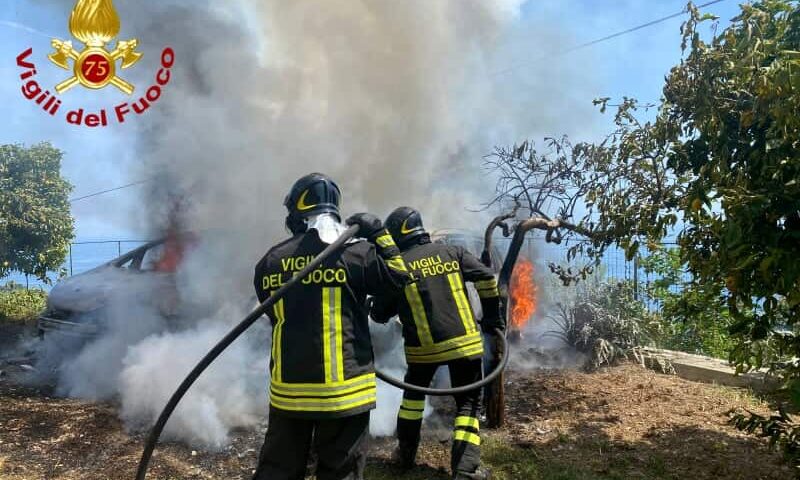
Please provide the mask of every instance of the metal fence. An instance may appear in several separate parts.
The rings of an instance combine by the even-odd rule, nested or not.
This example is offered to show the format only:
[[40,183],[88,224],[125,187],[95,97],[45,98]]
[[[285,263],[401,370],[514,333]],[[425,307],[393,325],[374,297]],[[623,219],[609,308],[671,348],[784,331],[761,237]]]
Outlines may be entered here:
[[[148,242],[147,240],[106,240],[74,242],[70,245],[67,259],[62,268],[65,273],[71,276],[90,270]],[[620,249],[609,248],[596,270],[595,277],[607,281],[625,281],[634,283],[640,299],[653,309],[658,307],[646,294],[653,281],[658,280],[658,276],[642,268],[639,256],[629,261]],[[543,236],[534,234],[528,237],[520,254],[533,261],[539,271],[546,271],[549,262],[553,262],[566,264],[566,252],[571,245],[545,243]],[[12,275],[2,281],[11,280],[19,284],[48,289],[48,284],[28,279],[21,275]],[[505,252],[510,239],[500,239],[495,242],[501,252]],[[579,258],[570,263],[575,266],[581,265],[585,261]],[[55,273],[51,278],[51,285],[59,279]],[[684,279],[687,283],[690,277],[685,273]],[[672,289],[678,290],[682,287],[676,284]],[[670,248],[676,245],[667,243],[665,247]],[[646,255],[645,251],[640,255]]]
[[70,276],[88,270],[122,255],[124,253],[148,242],[144,240],[109,240],[105,241],[72,242],[69,247],[68,259],[64,267]]
[[49,289],[51,285],[58,281],[62,272],[70,276],[82,273],[118,257],[124,253],[148,242],[141,240],[107,240],[105,241],[93,241],[73,242],[69,246],[67,259],[58,271],[52,273],[48,276],[49,282],[42,282],[41,280],[32,278],[19,273],[15,273],[0,279],[0,284],[11,282],[28,287]]
[[[651,254],[645,250],[641,250],[633,259],[627,260],[624,250],[614,247],[609,247],[605,252],[599,264],[593,268],[592,280],[606,282],[628,282],[633,288],[636,299],[642,302],[651,312],[659,310],[661,306],[659,300],[653,296],[653,285],[664,277],[645,268],[645,260]],[[589,264],[589,259],[578,257],[567,263],[566,258],[567,249],[576,244],[555,244],[546,242],[543,235],[532,234],[526,238],[521,255],[532,260],[540,272],[547,271],[550,262],[567,266],[578,267]],[[682,271],[678,282],[668,285],[668,290],[673,293],[678,293],[691,282],[691,275],[686,271]],[[659,245],[667,250],[677,248],[677,242],[664,242]],[[498,242],[502,252],[510,240],[503,239]],[[545,273],[537,278],[547,278]]]

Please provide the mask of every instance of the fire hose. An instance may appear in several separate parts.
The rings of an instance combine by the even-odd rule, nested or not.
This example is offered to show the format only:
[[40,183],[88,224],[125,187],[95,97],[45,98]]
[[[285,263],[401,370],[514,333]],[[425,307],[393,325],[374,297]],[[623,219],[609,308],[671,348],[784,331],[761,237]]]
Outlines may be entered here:
[[[152,454],[167,422],[181,400],[200,375],[240,336],[249,328],[271,307],[299,282],[317,268],[331,255],[357,234],[359,227],[355,225],[350,227],[335,241],[326,248],[308,264],[249,314],[212,348],[191,371],[175,391],[163,409],[147,436],[135,479],[145,480]],[[508,363],[508,350],[504,335],[498,329],[497,334],[502,338],[503,357],[498,367],[483,379],[470,385],[447,389],[431,389],[408,384],[377,371],[375,376],[396,387],[411,390],[430,395],[452,395],[467,392],[488,384],[498,376]]]
[[431,388],[410,384],[390,376],[376,369],[376,377],[389,384],[398,388],[405,390],[433,396],[448,396],[466,393],[485,386],[493,382],[506,368],[509,360],[508,347],[505,334],[501,329],[496,329],[494,333],[501,342],[502,356],[496,368],[482,379],[478,381],[464,386],[445,388]]

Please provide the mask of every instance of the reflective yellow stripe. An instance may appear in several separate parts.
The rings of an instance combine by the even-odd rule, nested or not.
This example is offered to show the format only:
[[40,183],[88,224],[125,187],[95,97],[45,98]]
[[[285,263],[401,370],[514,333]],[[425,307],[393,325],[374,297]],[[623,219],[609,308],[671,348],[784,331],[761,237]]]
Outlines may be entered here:
[[272,334],[272,348],[273,368],[271,376],[273,381],[280,382],[282,377],[281,349],[282,335],[282,329],[285,321],[284,306],[284,301],[281,299],[273,305],[273,310],[276,320]]
[[455,418],[455,428],[461,427],[465,427],[472,428],[478,431],[479,427],[479,422],[477,418],[466,416],[460,416]]
[[398,256],[393,257],[386,262],[389,267],[393,269],[398,271],[407,272],[404,260],[400,255],[396,255]]
[[322,288],[322,336],[321,341],[323,349],[324,378],[326,383],[332,383],[332,360],[331,355],[332,351],[331,346],[332,331],[331,326],[331,315],[330,288]]
[[378,237],[376,240],[376,244],[381,247],[385,248],[393,246],[396,246],[395,242],[390,234],[388,234],[388,233]]
[[425,406],[425,400],[413,400],[404,398],[401,404],[401,408],[404,408],[412,410],[424,410]]
[[377,387],[372,387],[351,394],[328,397],[317,397],[313,396],[301,397],[292,397],[280,395],[276,392],[272,391],[272,398],[285,403],[293,403],[302,404],[311,402],[322,405],[344,404],[354,401],[359,401],[364,397],[371,395],[374,397],[376,395]]
[[475,282],[475,286],[477,291],[480,298],[490,298],[499,296],[498,284],[496,279],[490,279],[492,280],[487,280]]
[[323,331],[322,336],[324,365],[325,371],[325,379],[326,383],[333,383],[338,382],[344,379],[343,351],[341,306],[341,289],[338,287],[323,288],[322,293],[322,303]]
[[481,442],[480,437],[476,434],[462,430],[456,430],[454,433],[454,439],[457,441],[463,441],[471,443],[479,446]]
[[347,396],[328,398],[292,398],[280,397],[273,392],[270,397],[271,404],[277,408],[285,410],[296,411],[316,411],[321,412],[342,411],[351,409],[370,404],[376,402],[376,389],[370,389]]
[[499,296],[499,289],[495,289],[491,291],[485,290],[479,290],[478,293],[479,298],[484,299],[491,298],[495,298]]
[[414,356],[407,355],[407,363],[439,363],[457,359],[475,356],[479,356],[483,354],[483,347],[481,343],[470,347],[466,347],[438,354]]
[[376,399],[376,386],[374,373],[369,373],[345,381],[327,385],[314,383],[310,384],[277,384],[273,382],[270,386],[270,403],[277,408],[293,411],[317,411],[322,412],[343,411],[374,403]]
[[406,346],[405,350],[408,354],[415,355],[423,355],[439,353],[458,347],[470,346],[474,344],[482,341],[482,336],[477,332],[453,338],[433,344],[424,346]]
[[475,286],[477,290],[486,289],[490,289],[494,288],[495,290],[498,286],[498,283],[496,279],[489,279],[491,280],[487,280],[479,281],[475,282]]
[[467,334],[472,333],[477,331],[477,327],[473,318],[470,305],[465,293],[463,282],[459,273],[453,273],[448,275],[448,280],[450,284],[452,294],[455,301],[464,327]]
[[411,308],[416,328],[417,335],[419,336],[420,344],[424,346],[433,344],[433,341],[425,309],[416,283],[405,286],[405,296]]
[[273,398],[270,403],[275,407],[282,410],[293,411],[320,412],[331,412],[344,411],[375,403],[376,399],[375,394],[370,397],[365,397],[362,401],[340,405],[319,405],[307,402],[304,404],[292,403],[288,403],[277,401]]
[[334,310],[335,316],[336,336],[335,341],[335,347],[337,371],[337,379],[345,379],[344,369],[343,346],[342,306],[341,294],[342,296],[341,288],[338,287],[333,289],[334,290],[335,304]]
[[407,420],[423,420],[423,411],[411,410],[407,410],[400,408],[398,415],[399,418]]
[[297,383],[271,382],[270,388],[276,393],[280,395],[309,395],[326,396],[343,395],[367,388],[371,388],[375,386],[375,373],[370,373],[341,382],[327,384],[323,383]]

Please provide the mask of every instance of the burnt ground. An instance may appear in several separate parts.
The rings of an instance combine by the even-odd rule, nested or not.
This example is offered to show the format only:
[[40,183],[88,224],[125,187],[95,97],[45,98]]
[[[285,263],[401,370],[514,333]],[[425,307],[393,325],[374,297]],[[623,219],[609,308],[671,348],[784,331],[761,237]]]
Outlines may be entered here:
[[[484,432],[484,459],[499,479],[788,479],[793,475],[789,468],[762,440],[743,435],[726,424],[725,411],[738,407],[766,413],[768,405],[742,390],[700,384],[626,365],[590,374],[569,370],[512,372],[507,376],[508,426],[501,430]],[[54,397],[49,390],[21,385],[25,365],[0,363],[0,480],[62,479],[67,480],[132,479],[143,442],[141,435],[127,433],[116,415],[116,406]],[[231,446],[219,453],[196,451],[182,444],[160,444],[148,479],[250,479],[261,439],[261,432],[235,431]],[[402,475],[390,466],[392,443],[388,438],[372,441],[368,479],[446,480],[449,476],[448,420],[446,411],[434,417],[426,428],[424,444],[418,458],[420,466],[410,474]],[[0,326],[0,358],[20,330]]]

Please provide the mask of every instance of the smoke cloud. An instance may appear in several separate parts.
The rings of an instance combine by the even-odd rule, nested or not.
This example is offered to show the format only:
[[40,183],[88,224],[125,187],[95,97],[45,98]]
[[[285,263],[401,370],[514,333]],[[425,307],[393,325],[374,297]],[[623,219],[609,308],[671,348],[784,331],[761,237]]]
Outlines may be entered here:
[[[524,136],[570,129],[574,120],[570,114],[587,100],[564,92],[587,87],[577,64],[550,60],[547,65],[501,77],[492,74],[523,55],[535,57],[563,42],[557,27],[527,21],[524,33],[518,23],[522,1],[444,0],[243,0],[224,2],[173,0],[162,2],[116,2],[122,21],[121,37],[137,36],[144,58],[129,74],[141,93],[151,83],[163,47],[171,46],[177,54],[170,84],[148,113],[117,130],[136,128],[137,165],[131,178],[154,178],[134,219],[154,236],[164,233],[177,201],[182,207],[181,225],[205,238],[221,236],[193,252],[179,272],[177,286],[180,297],[204,304],[186,325],[164,322],[156,312],[125,306],[112,308],[111,330],[63,369],[61,389],[72,395],[106,398],[119,394],[124,418],[133,429],[150,424],[186,372],[218,338],[252,306],[252,267],[265,251],[284,237],[282,199],[295,178],[315,170],[334,176],[342,188],[345,214],[367,210],[382,216],[403,203],[420,208],[429,228],[482,229],[485,217],[466,211],[488,199],[494,185],[480,168],[482,157],[497,143],[513,143]],[[268,339],[254,332],[223,357],[191,391],[167,427],[171,437],[211,446],[224,445],[231,427],[255,425],[266,409]],[[380,362],[400,375],[404,365],[397,332],[385,327],[374,331]],[[391,434],[400,396],[397,390],[381,386],[378,412],[372,417],[374,434]],[[526,49],[510,46],[514,39],[524,38]]]

